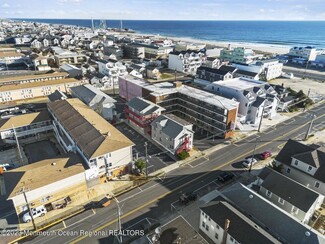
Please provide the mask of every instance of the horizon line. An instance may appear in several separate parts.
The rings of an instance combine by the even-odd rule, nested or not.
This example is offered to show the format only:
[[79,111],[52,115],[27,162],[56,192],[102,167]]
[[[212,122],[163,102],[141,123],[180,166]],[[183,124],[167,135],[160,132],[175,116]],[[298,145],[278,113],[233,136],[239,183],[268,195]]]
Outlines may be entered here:
[[258,19],[254,20],[246,19],[225,19],[213,20],[197,19],[193,19],[189,20],[185,19],[184,20],[174,19],[113,19],[93,18],[35,18],[23,17],[19,18],[15,17],[16,18],[9,17],[11,18],[5,18],[3,19],[22,20],[24,19],[29,20],[92,20],[90,19],[99,20],[104,20],[108,21],[109,20],[118,21],[122,20],[129,21],[263,21],[282,22],[287,22],[296,21],[305,22],[314,21],[321,22],[325,22],[325,19],[319,20],[303,20],[299,19],[285,20],[268,20]]

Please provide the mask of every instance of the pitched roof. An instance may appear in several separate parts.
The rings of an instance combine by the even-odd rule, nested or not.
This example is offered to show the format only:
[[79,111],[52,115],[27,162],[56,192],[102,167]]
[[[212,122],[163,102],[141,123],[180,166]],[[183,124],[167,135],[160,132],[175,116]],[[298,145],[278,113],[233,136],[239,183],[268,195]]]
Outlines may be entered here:
[[164,111],[165,109],[155,104],[150,101],[144,99],[140,97],[134,97],[134,98],[130,100],[127,104],[129,107],[134,109],[143,115],[148,115],[156,112],[157,110]]
[[238,69],[235,67],[224,65],[222,65],[219,69],[219,70],[223,70],[228,72],[232,72],[231,73],[235,71],[236,70]]
[[38,188],[64,179],[80,173],[84,172],[88,167],[82,159],[77,155],[72,153],[70,154],[62,155],[55,158],[47,159],[37,162],[30,164],[8,171],[4,173],[4,178],[7,194],[10,196],[7,198],[12,198],[20,192],[23,187],[27,188],[27,190],[34,190]]
[[286,212],[245,186],[240,183],[237,183],[224,190],[222,193],[226,199],[231,201],[243,214],[259,221],[259,223],[267,227],[269,232],[273,234],[274,236],[279,237],[281,242],[300,244],[307,244],[325,243],[325,239],[307,225],[305,225],[297,221]]
[[105,103],[114,103],[117,101],[100,90],[90,84],[85,84],[87,85],[83,85],[72,87],[70,88],[73,94],[77,96],[80,99],[87,104],[90,104],[95,98],[96,102],[100,102],[101,101]]
[[261,186],[288,202],[305,212],[307,212],[315,202],[319,195],[315,192],[298,183],[283,175],[273,170],[272,170],[262,183]]
[[164,114],[166,115],[161,115],[156,118],[151,124],[154,126],[156,126],[156,124],[160,124],[162,126],[161,131],[163,133],[166,135],[167,135],[172,138],[176,138],[183,130],[185,125],[191,125],[191,124],[179,118],[174,118],[177,116],[169,114]]
[[252,243],[252,239],[256,243],[281,243],[254,223],[254,222],[245,216],[227,202],[223,201],[217,202],[213,201],[202,207],[200,209],[205,213],[215,222],[223,229],[227,218],[230,222],[228,233],[237,241],[243,244],[248,243]]
[[125,136],[103,118],[78,99],[74,98],[75,99],[70,99],[52,102],[48,104],[49,111],[53,113],[54,115],[76,143],[88,159],[96,157],[127,147],[134,145],[134,143]]
[[[325,149],[317,145],[313,146],[303,144],[297,141],[289,139],[288,141],[276,157],[275,160],[283,164],[290,165],[288,166],[295,167],[291,165],[292,157],[298,157],[302,160],[307,160],[302,162],[317,168],[317,169],[313,176],[311,176],[325,183]],[[300,168],[294,168],[298,170]]]
[[239,70],[239,69],[234,73],[241,75],[246,75],[247,76],[254,77],[259,74],[255,72],[252,72],[243,70]]
[[200,71],[198,70],[204,70],[204,71],[220,75],[224,76],[225,75],[229,73],[229,71],[220,69],[213,68],[201,66],[196,70]]

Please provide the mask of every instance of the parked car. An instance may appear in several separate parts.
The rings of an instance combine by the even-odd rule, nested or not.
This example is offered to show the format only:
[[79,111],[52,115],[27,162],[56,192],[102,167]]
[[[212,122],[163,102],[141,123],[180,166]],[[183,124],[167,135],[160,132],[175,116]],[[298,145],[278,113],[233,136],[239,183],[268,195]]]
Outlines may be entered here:
[[218,176],[217,175],[217,180],[223,183],[228,181],[232,179],[234,176],[232,173],[224,172],[222,173]]
[[179,199],[179,202],[182,204],[187,204],[192,201],[195,201],[197,198],[197,194],[193,192],[188,192],[183,194],[182,194]]
[[245,159],[246,160],[242,163],[243,165],[243,166],[248,168],[252,166],[257,163],[257,160],[254,158],[249,158]]
[[0,164],[0,173],[5,172],[14,168],[14,166],[7,163],[8,164]]
[[23,221],[26,223],[30,222],[32,219],[33,216],[34,220],[35,218],[44,216],[47,212],[46,208],[42,205],[40,206],[35,208],[31,208],[31,210],[32,216],[31,218],[30,213],[28,212],[23,215]]
[[261,152],[260,157],[263,161],[264,160],[272,156],[272,153],[270,151],[266,151],[262,153]]

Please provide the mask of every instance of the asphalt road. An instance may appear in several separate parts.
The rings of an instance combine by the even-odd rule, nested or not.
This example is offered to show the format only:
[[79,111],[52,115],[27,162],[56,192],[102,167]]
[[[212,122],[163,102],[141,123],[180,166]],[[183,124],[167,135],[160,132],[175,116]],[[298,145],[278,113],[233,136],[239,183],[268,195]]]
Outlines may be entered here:
[[308,68],[305,74],[305,69],[303,68],[297,69],[299,68],[284,67],[283,70],[283,72],[289,73],[293,73],[294,76],[302,78],[303,77],[311,79],[325,81],[325,73],[321,74],[322,73],[315,71],[317,72],[309,71]]
[[[195,190],[199,193],[216,180],[216,176],[222,172],[227,170],[236,171],[238,174],[246,170],[240,166],[243,159],[253,154],[255,142],[257,141],[256,154],[266,150],[270,150],[275,153],[279,151],[281,147],[290,138],[298,139],[303,139],[309,125],[310,120],[309,111],[306,112],[268,129],[268,130],[257,135],[253,135],[243,140],[214,152],[207,157],[199,159],[189,165],[183,166],[138,188],[132,190],[118,197],[118,201],[122,211],[122,227],[125,229],[145,218],[150,218],[162,223],[169,219],[174,213],[171,207],[171,203],[176,203],[181,193]],[[101,209],[97,209],[95,214],[90,210],[76,216],[69,220],[65,221],[65,228],[63,222],[47,230],[59,231],[50,236],[37,236],[28,241],[28,243],[45,243],[49,244],[62,243],[114,243],[114,238],[103,233],[99,236],[90,235],[103,230],[111,230],[118,229],[117,220],[117,206],[115,202],[111,206]],[[316,113],[317,117],[314,121],[312,131],[317,131],[325,128],[325,103],[311,110]],[[88,231],[88,234],[80,233],[80,230]]]

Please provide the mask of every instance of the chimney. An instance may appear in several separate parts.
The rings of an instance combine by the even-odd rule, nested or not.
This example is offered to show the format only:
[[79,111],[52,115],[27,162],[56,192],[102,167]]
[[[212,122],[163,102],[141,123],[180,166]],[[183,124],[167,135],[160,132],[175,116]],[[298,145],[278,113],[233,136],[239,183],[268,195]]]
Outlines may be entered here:
[[180,86],[181,88],[183,84],[181,83],[183,82],[177,81],[174,82],[174,87],[179,88]]

